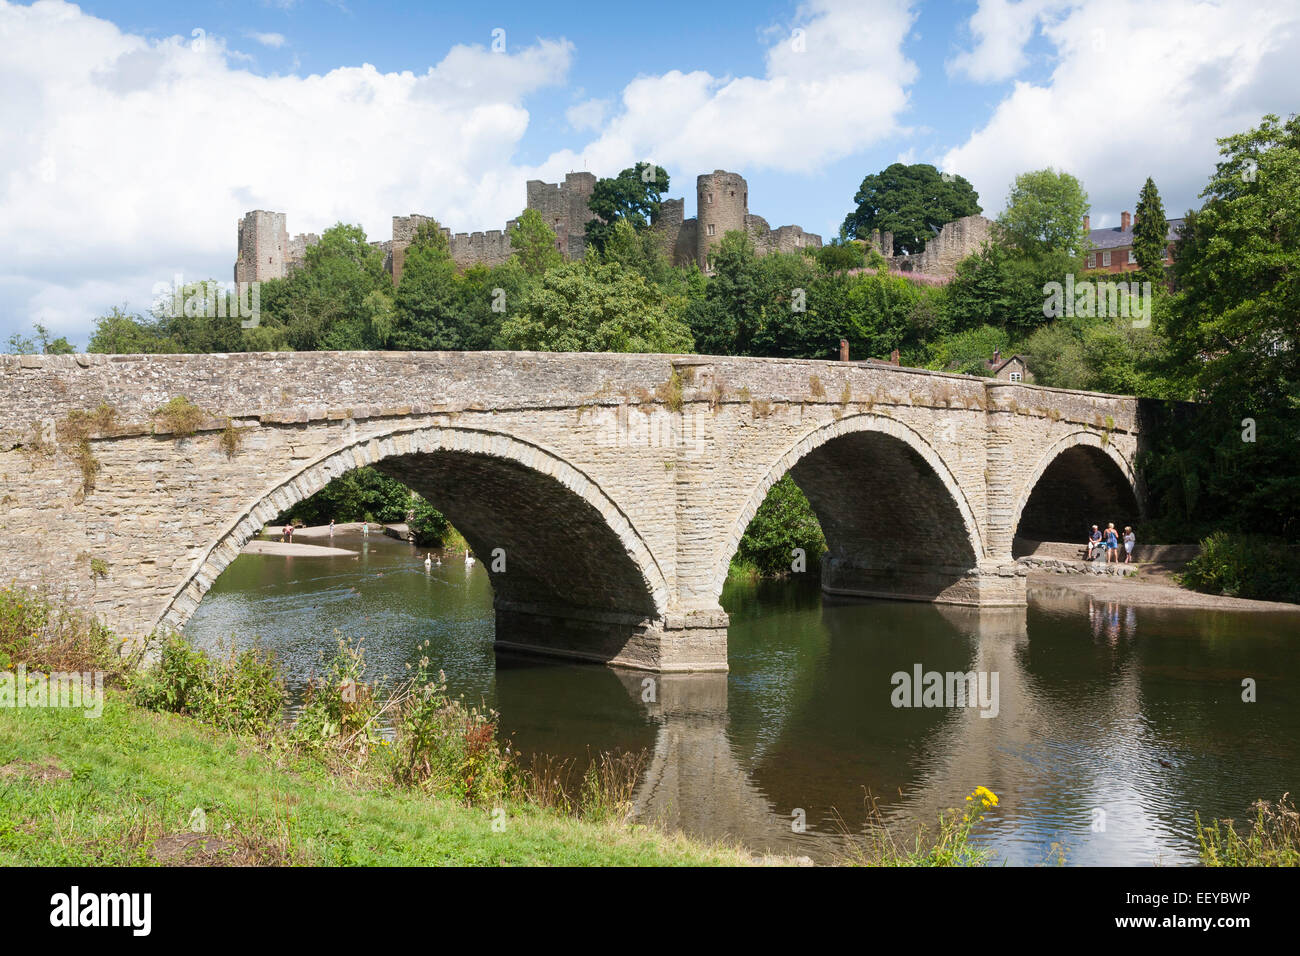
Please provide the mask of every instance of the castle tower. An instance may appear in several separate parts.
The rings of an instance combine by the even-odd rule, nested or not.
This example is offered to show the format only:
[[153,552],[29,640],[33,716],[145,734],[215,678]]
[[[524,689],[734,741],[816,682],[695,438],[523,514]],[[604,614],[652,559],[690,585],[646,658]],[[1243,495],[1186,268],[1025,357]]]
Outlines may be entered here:
[[712,174],[702,174],[697,177],[698,223],[697,248],[697,259],[701,268],[708,271],[708,255],[728,231],[745,231],[748,212],[747,184],[744,178],[738,174],[716,169]]
[[234,267],[234,278],[236,282],[263,281],[276,278],[283,278],[287,272],[287,257],[289,245],[285,213],[256,210],[247,213],[237,226],[237,260]]
[[555,232],[559,249],[566,259],[575,260],[585,256],[585,224],[593,218],[588,203],[597,181],[595,175],[589,172],[571,172],[566,174],[563,184],[552,184],[532,179],[526,183],[527,208],[539,212],[547,226]]

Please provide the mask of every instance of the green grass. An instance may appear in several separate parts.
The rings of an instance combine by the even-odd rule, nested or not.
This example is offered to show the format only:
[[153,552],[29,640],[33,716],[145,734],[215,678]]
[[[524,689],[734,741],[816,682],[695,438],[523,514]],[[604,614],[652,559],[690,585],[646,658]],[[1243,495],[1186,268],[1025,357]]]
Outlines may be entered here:
[[192,856],[169,857],[163,850],[188,833],[195,808],[202,809],[212,844],[182,853],[201,853],[196,861],[322,865],[733,865],[750,862],[742,852],[706,846],[648,828],[585,821],[523,804],[505,804],[504,827],[497,833],[491,808],[471,808],[445,798],[334,774],[320,760],[223,733],[187,718],[139,709],[111,691],[100,719],[87,719],[73,709],[0,710],[0,865],[145,865],[193,860]]

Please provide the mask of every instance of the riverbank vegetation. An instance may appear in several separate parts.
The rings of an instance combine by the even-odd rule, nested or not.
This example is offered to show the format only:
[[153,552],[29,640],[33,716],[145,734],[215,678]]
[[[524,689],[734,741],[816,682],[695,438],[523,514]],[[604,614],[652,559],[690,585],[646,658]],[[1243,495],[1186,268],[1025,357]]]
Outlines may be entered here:
[[112,634],[41,598],[0,589],[0,647],[9,668],[23,663],[31,671],[103,667],[116,658],[119,690],[109,690],[101,715],[89,720],[79,707],[0,708],[0,865],[285,865],[565,864],[569,865],[745,864],[749,856],[629,823],[632,791],[641,764],[625,755],[599,755],[585,769],[566,764],[523,767],[497,729],[496,714],[452,697],[426,657],[395,688],[366,682],[363,646],[341,641],[292,722],[286,720],[288,693],[277,662],[257,648],[211,656],[176,636],[162,642],[153,666],[137,670],[138,657],[117,660]]
[[1260,800],[1253,805],[1255,813],[1245,833],[1238,833],[1234,820],[1214,820],[1203,827],[1198,813],[1194,819],[1202,864],[1215,867],[1273,866],[1300,866],[1300,815],[1288,793],[1275,802]]
[[411,489],[368,466],[361,466],[334,479],[313,495],[296,503],[276,519],[276,524],[291,522],[297,525],[326,525],[332,520],[338,522],[406,523],[415,536],[416,544],[422,547],[463,548],[464,539],[431,504]]
[[984,866],[993,859],[993,851],[976,843],[972,834],[988,810],[998,807],[999,797],[986,787],[980,786],[966,796],[963,808],[940,811],[935,829],[921,826],[908,838],[899,838],[884,818],[874,798],[867,798],[868,821],[864,833],[853,832],[843,825],[846,848],[841,856],[848,865],[880,867],[939,867]]
[[91,615],[76,611],[62,602],[51,601],[46,594],[10,585],[0,585],[0,670],[11,670],[22,664],[29,671],[87,672],[99,670],[117,673],[126,666],[118,654],[121,642]]
[[162,865],[561,865],[735,865],[749,863],[747,855],[615,821],[577,817],[519,800],[494,806],[472,805],[424,790],[391,786],[367,777],[345,773],[313,752],[226,733],[193,719],[135,707],[121,694],[110,693],[100,718],[88,721],[76,710],[54,708],[0,711],[0,865],[111,866]]

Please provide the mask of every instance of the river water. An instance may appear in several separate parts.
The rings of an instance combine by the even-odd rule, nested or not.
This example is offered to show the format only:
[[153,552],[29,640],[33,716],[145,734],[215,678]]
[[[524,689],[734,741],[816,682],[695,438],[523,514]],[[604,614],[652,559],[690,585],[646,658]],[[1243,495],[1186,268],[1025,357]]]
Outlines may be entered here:
[[[814,584],[730,582],[721,601],[731,617],[728,674],[655,677],[601,667],[495,656],[491,587],[485,570],[453,557],[426,572],[422,551],[381,535],[337,535],[333,543],[360,556],[313,558],[242,555],[222,574],[185,629],[200,647],[245,646],[254,639],[280,656],[295,687],[317,672],[339,635],[364,638],[372,675],[401,679],[423,641],[454,692],[499,710],[502,732],[520,752],[585,762],[597,751],[645,751],[636,800],[640,816],[707,838],[727,838],[753,850],[803,854],[827,862],[842,858],[846,834],[861,831],[869,794],[882,818],[904,830],[927,822],[982,784],[1001,798],[976,832],[1005,864],[1166,865],[1196,861],[1193,815],[1245,819],[1252,801],[1300,790],[1300,615],[1132,607],[1049,588],[1031,589],[1029,609],[982,611],[916,603],[824,599]],[[898,674],[912,675],[977,671],[998,682],[983,706],[899,706]],[[1246,678],[1255,682],[1257,701],[1242,701]]]

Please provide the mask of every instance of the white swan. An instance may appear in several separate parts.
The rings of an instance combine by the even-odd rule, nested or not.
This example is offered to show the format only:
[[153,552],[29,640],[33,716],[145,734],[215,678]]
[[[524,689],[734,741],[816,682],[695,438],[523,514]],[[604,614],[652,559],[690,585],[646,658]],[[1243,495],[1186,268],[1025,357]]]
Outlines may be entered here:
[[433,563],[430,555],[426,554],[424,565],[426,569],[431,568]]
[[475,560],[468,550],[466,550],[464,560],[467,567],[473,564]]

